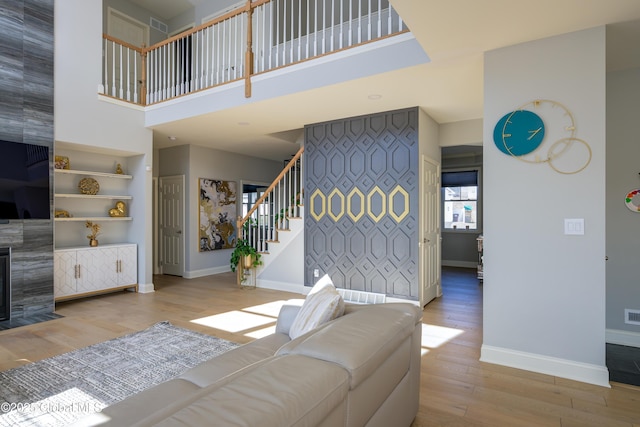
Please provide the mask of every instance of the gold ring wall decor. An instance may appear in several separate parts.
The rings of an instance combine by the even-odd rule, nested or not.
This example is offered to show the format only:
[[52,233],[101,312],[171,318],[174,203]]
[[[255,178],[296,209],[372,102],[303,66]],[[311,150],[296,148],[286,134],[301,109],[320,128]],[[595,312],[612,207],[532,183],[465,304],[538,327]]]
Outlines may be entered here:
[[[568,108],[559,102],[548,99],[537,99],[521,105],[514,110],[504,115],[496,124],[494,128],[493,139],[497,148],[504,153],[520,161],[531,164],[548,163],[553,170],[562,174],[575,174],[585,169],[591,161],[592,155],[591,149],[587,142],[576,137],[576,125],[573,115]],[[585,163],[576,169],[570,170],[564,170],[554,163],[557,159],[570,153],[570,149],[580,144],[586,147],[588,155]],[[540,155],[541,146],[551,141],[545,157]]]

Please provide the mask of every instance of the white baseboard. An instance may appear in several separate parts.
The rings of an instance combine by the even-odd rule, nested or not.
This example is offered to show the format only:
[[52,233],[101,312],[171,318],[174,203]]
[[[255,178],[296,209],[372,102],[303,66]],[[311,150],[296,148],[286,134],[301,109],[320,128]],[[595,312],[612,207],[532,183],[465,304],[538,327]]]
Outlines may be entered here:
[[475,262],[462,261],[450,260],[442,260],[441,263],[442,266],[455,267],[467,268],[471,268],[476,269],[479,263]]
[[609,372],[606,366],[602,366],[590,364],[564,359],[490,346],[482,344],[480,361],[490,363],[531,371],[610,388],[609,377]]
[[153,283],[149,283],[147,284],[138,284],[138,293],[151,293],[155,292],[154,284]]
[[635,347],[640,347],[640,332],[635,332],[619,330],[606,329],[605,333],[606,343],[621,345]]
[[231,271],[229,266],[224,266],[222,267],[214,267],[206,269],[190,271],[185,271],[183,277],[188,279],[195,278],[227,272]]
[[304,295],[308,292],[303,285],[292,283],[279,282],[261,279],[258,279],[257,282],[256,287],[282,291],[296,293]]

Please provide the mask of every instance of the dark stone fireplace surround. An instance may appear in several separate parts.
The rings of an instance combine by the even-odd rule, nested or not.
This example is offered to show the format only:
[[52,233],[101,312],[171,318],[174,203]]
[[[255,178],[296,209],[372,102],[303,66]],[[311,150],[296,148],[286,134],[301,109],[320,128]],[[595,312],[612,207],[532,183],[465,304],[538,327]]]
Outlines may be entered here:
[[[53,154],[54,128],[53,75],[54,53],[53,28],[54,16],[54,0],[27,0],[23,1],[0,2],[0,37],[4,46],[0,53],[0,140],[46,146]],[[0,224],[0,247],[11,248],[11,303],[10,312],[11,320],[0,322],[0,330],[8,321],[15,325],[28,323],[28,319],[38,319],[49,316],[54,311],[53,284],[53,220],[30,220],[7,220]],[[53,188],[53,156],[50,158],[50,188]],[[53,206],[52,190],[50,196],[50,206]]]
[[0,321],[9,319],[10,310],[10,248],[0,248]]

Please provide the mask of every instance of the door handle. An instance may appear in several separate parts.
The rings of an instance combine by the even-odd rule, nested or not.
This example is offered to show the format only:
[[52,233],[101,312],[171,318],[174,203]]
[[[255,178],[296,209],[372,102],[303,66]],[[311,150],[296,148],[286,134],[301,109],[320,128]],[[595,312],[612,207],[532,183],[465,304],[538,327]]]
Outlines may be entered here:
[[180,234],[183,232],[181,230],[177,230],[176,233],[176,234]]

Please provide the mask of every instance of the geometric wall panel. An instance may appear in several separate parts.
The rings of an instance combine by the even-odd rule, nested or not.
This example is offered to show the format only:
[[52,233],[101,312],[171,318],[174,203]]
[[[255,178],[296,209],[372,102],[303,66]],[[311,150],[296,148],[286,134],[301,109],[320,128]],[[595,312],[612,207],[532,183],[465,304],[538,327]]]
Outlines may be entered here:
[[337,287],[342,288],[383,293],[389,296],[414,300],[418,300],[418,201],[419,180],[418,145],[418,108],[399,110],[305,126],[304,181],[306,203],[309,214],[305,216],[305,286],[312,286],[316,279],[312,274],[316,268],[321,275],[328,273]]
[[407,192],[399,185],[389,194],[389,213],[397,223],[401,222],[403,218],[409,214],[409,196]]

